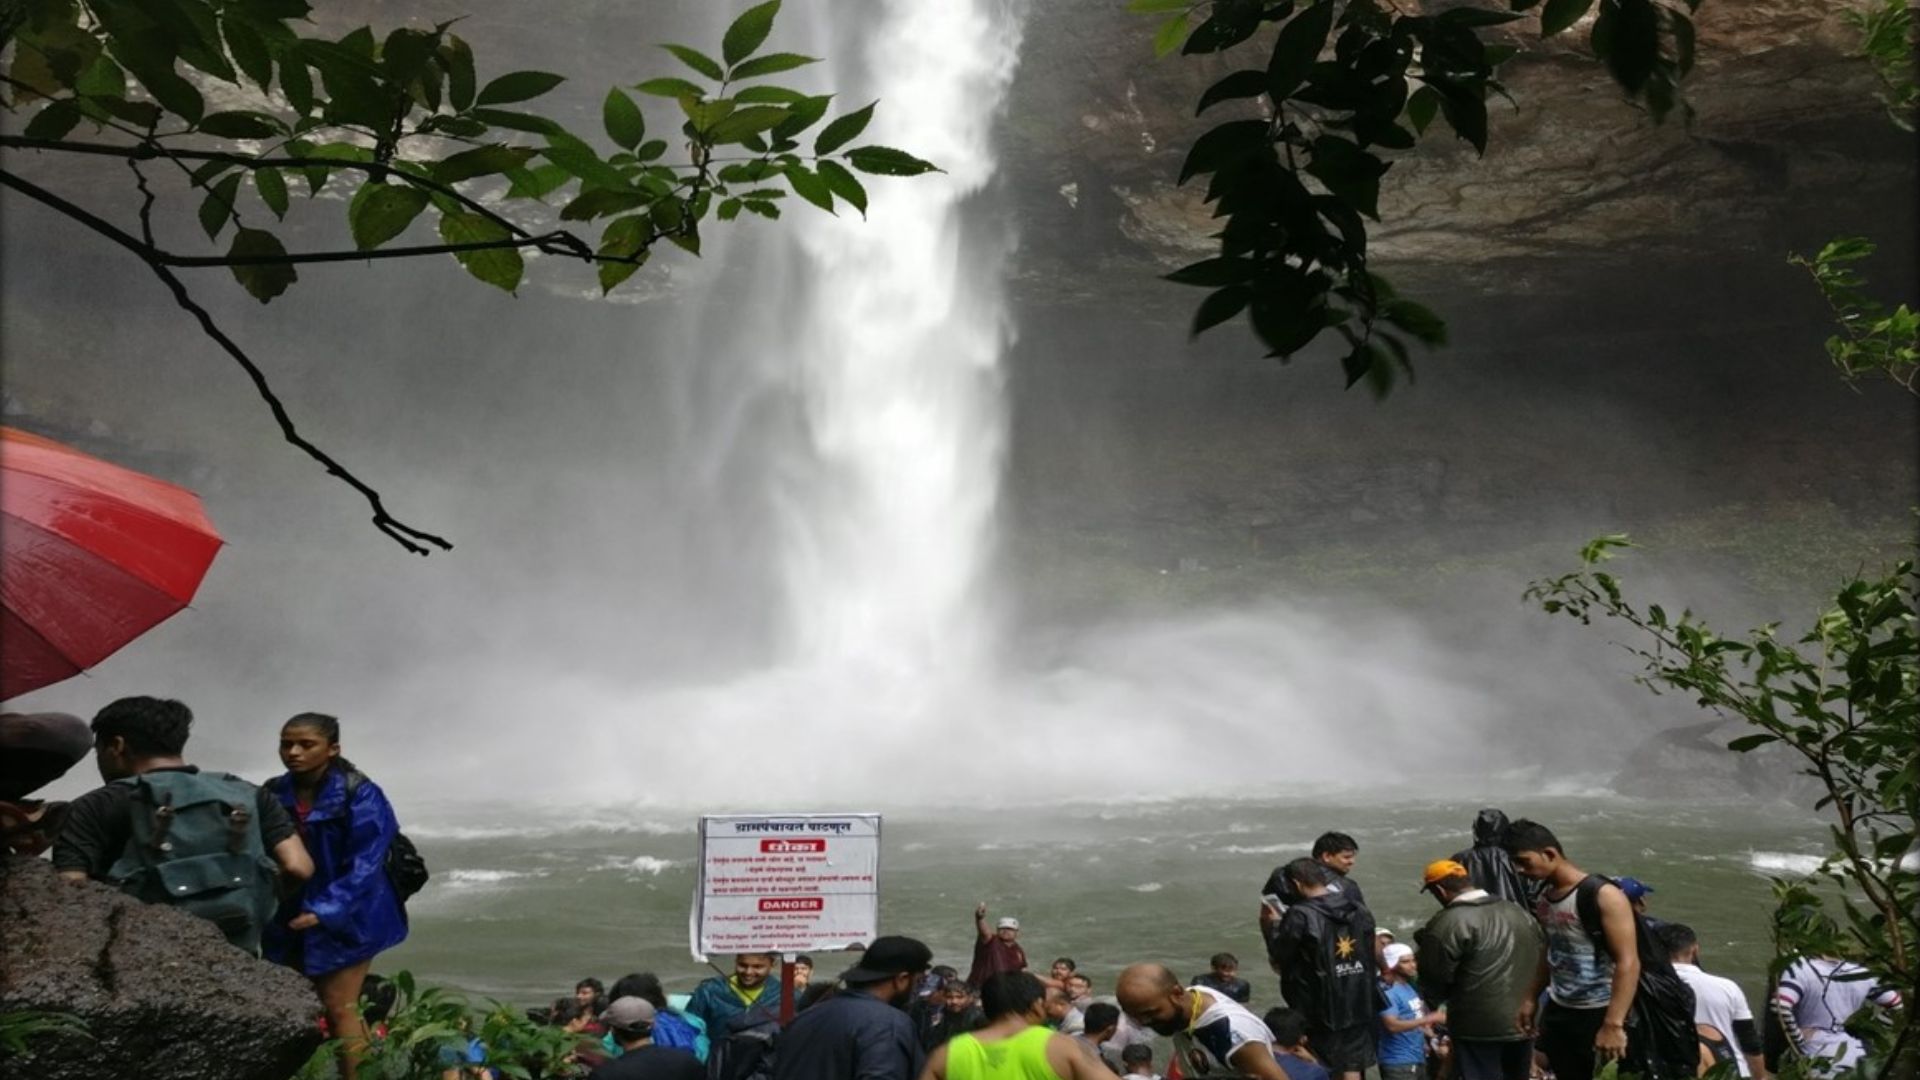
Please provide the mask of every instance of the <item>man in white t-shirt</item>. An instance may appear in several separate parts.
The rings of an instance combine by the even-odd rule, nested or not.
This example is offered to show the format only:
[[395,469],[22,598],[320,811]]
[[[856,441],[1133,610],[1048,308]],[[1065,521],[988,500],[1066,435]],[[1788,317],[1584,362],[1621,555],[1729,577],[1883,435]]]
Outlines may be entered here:
[[1218,991],[1203,986],[1185,987],[1174,973],[1163,964],[1135,964],[1122,971],[1116,989],[1120,1007],[1134,1023],[1173,1039],[1182,1074],[1193,1078],[1211,1072],[1233,1072],[1263,1080],[1288,1080],[1273,1054],[1270,1031],[1259,1017]]
[[1732,980],[1704,972],[1699,965],[1699,947],[1696,933],[1686,925],[1668,922],[1661,927],[1658,935],[1667,947],[1675,972],[1693,990],[1695,1002],[1694,1020],[1704,1045],[1718,1061],[1733,1061],[1742,1077],[1763,1080],[1767,1075],[1760,1036],[1744,993]]
[[1851,1067],[1863,1057],[1866,1049],[1859,1039],[1845,1030],[1846,1021],[1869,1003],[1888,1009],[1900,1008],[1902,1001],[1898,990],[1875,983],[1860,965],[1830,957],[1807,957],[1796,961],[1783,974],[1771,1002],[1795,1048],[1814,1061],[1816,1070],[1834,1075]]

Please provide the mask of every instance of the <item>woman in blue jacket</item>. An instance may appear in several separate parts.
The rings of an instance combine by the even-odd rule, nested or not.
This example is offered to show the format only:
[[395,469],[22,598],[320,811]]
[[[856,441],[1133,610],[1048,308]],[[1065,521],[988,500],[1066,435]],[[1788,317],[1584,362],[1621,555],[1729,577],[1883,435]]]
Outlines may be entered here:
[[408,931],[404,909],[386,871],[387,853],[399,826],[381,789],[340,756],[338,719],[321,713],[302,713],[287,721],[280,733],[279,756],[289,771],[266,785],[292,815],[315,866],[301,893],[285,902],[262,938],[267,958],[295,968],[311,978],[325,1009],[331,1034],[343,1041],[342,1076],[353,1080],[365,1033],[356,1005],[373,956],[404,941]]

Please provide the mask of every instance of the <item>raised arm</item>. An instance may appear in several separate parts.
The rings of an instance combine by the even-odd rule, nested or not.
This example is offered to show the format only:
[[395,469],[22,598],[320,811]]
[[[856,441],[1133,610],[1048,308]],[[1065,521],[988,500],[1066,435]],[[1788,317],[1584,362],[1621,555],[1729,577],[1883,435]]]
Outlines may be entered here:
[[989,926],[987,921],[988,907],[987,903],[983,901],[977,905],[974,914],[975,924],[979,940],[985,942],[993,937],[993,931]]

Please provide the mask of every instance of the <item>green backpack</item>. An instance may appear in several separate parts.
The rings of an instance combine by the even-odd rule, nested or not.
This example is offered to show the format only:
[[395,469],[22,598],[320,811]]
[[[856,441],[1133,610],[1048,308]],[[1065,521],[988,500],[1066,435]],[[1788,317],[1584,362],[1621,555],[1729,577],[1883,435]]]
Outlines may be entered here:
[[276,911],[276,865],[266,852],[257,813],[257,788],[241,779],[226,773],[161,770],[119,780],[133,789],[130,807],[132,838],[107,875],[119,888],[145,902],[169,904],[213,922],[234,946],[258,955],[263,927]]

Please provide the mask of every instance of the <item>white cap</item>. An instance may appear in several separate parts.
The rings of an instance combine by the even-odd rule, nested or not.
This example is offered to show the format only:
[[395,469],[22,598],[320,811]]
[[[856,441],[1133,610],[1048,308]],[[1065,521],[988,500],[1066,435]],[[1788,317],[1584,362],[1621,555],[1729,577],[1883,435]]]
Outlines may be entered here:
[[1016,931],[1020,929],[1020,923],[1018,919],[1010,916],[1000,918],[997,923],[997,929],[1011,929]]
[[1395,943],[1385,947],[1382,958],[1385,967],[1391,969],[1397,967],[1399,963],[1414,956],[1414,950],[1407,945]]
[[1377,927],[1376,932],[1376,937],[1385,937],[1390,941],[1394,940],[1395,936],[1393,932],[1389,929],[1384,927]]

